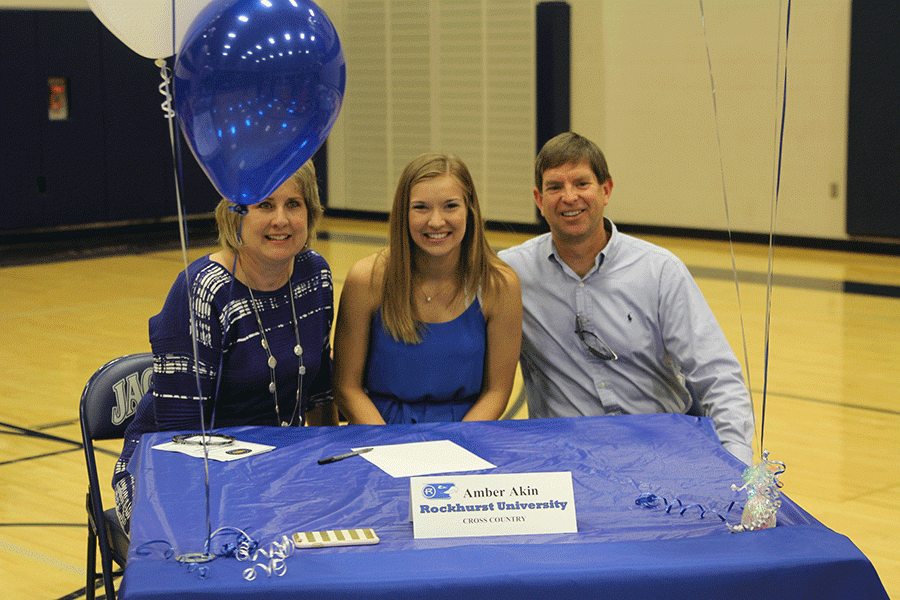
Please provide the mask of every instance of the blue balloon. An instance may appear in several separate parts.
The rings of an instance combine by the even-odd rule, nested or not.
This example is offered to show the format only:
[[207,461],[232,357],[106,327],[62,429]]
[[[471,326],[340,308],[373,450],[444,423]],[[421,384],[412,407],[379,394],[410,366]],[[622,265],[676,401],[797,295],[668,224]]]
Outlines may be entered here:
[[325,140],[341,109],[346,79],[346,63],[337,33],[327,15],[311,0],[215,0],[200,13],[187,31],[175,64],[174,87],[175,112],[193,153],[221,195],[237,204],[250,205],[264,200],[313,155]]

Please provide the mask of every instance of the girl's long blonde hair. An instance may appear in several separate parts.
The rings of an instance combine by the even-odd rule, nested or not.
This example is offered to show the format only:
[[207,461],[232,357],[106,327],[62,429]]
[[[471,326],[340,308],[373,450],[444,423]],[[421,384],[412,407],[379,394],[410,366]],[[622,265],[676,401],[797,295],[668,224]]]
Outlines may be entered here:
[[445,154],[427,153],[414,158],[403,171],[396,190],[390,216],[390,236],[389,247],[383,251],[384,272],[381,308],[383,324],[394,339],[410,343],[418,343],[423,325],[415,305],[413,291],[413,279],[416,274],[414,247],[409,228],[410,197],[413,186],[422,181],[449,174],[462,188],[467,215],[465,235],[461,243],[460,262],[456,275],[457,293],[469,294],[479,292],[484,296],[494,294],[505,281],[500,271],[501,263],[485,238],[484,225],[474,184],[468,168],[457,156]]

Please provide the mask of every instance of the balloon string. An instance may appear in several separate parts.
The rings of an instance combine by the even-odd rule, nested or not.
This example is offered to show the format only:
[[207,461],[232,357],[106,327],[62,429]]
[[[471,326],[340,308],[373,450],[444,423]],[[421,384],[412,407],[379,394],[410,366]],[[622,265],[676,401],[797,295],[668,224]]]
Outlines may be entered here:
[[176,0],[172,0],[171,4],[172,26],[172,55],[175,55],[177,50],[176,47],[176,35],[177,30],[176,15]]
[[[213,408],[211,416],[210,428],[213,429],[215,425],[216,410],[221,384],[222,376],[224,369],[224,356],[225,352],[224,343],[222,350],[219,354],[219,360],[216,378],[215,390],[212,397],[213,401]],[[223,319],[226,329],[231,325],[231,311],[236,309],[234,299],[234,286],[237,279],[236,275],[237,259],[237,253],[236,251],[231,271],[233,275],[229,287],[229,300],[226,306]],[[243,216],[247,211],[246,207],[235,205],[229,205],[229,209],[239,214],[239,218],[237,234],[237,239],[240,240],[242,234]]]
[[208,554],[211,536],[209,462],[203,396],[200,378],[196,321],[193,304],[191,298],[189,267],[187,253],[187,237],[186,218],[181,196],[182,182],[180,138],[175,133],[175,114],[171,107],[171,71],[167,68],[165,59],[159,58],[154,63],[159,66],[162,79],[160,90],[166,99],[162,106],[165,115],[168,120],[170,143],[172,149],[173,169],[175,180],[175,190],[181,249],[186,282],[188,286],[187,298],[194,363],[194,373],[198,396],[202,445],[204,454],[206,518],[207,533],[205,548]]
[[[764,437],[768,376],[768,369],[770,345],[770,334],[771,300],[773,284],[773,246],[774,232],[780,191],[783,151],[784,133],[786,117],[787,84],[788,70],[788,48],[791,4],[791,0],[788,0],[785,25],[785,51],[782,90],[780,127],[778,129],[778,137],[775,182],[771,213],[769,241],[768,273],[767,284],[767,300],[765,322],[765,349],[764,376],[760,438],[760,448],[764,449]],[[776,72],[776,99],[777,97],[777,81],[778,77]],[[779,19],[781,11],[779,7]]]
[[719,159],[720,175],[723,197],[731,260],[739,312],[739,316],[743,347],[745,368],[747,372],[747,387],[751,405],[751,414],[755,425],[755,414],[752,388],[750,384],[751,379],[748,349],[743,313],[738,273],[736,262],[729,207],[722,146],[717,105],[716,91],[710,49],[707,34],[703,1],[699,0],[701,21],[703,30],[712,96],[712,102]]
[[161,105],[165,117],[171,121],[176,115],[172,107],[172,96],[169,90],[171,79],[171,73],[167,66],[165,58],[159,58],[155,60],[156,66],[160,68],[160,72],[162,80],[158,87],[160,93],[165,99]]

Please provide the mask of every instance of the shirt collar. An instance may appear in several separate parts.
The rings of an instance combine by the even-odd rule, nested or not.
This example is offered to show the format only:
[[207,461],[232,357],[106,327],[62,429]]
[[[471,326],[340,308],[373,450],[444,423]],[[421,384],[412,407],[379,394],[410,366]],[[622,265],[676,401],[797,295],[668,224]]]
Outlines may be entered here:
[[[585,275],[585,279],[598,270],[602,265],[608,256],[615,252],[618,242],[617,228],[612,221],[604,216],[604,227],[608,236],[608,241],[604,249],[600,251],[595,259],[593,268]],[[570,270],[563,260],[559,256],[551,234],[548,233],[541,249],[541,256],[546,256],[549,261],[554,262],[562,267],[566,270]]]
[[604,216],[604,224],[608,237],[608,241],[605,247],[600,253],[600,261],[595,265],[599,268],[605,259],[614,255],[618,247],[619,239],[617,228],[613,222]]

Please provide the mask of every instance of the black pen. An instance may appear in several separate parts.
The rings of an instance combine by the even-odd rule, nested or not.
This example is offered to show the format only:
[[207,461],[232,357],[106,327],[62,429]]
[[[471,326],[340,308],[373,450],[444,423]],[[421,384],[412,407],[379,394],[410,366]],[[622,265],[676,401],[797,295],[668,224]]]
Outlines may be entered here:
[[374,448],[365,448],[347,453],[339,455],[333,456],[318,460],[318,464],[322,465],[339,461],[343,460],[347,458],[371,451]]

